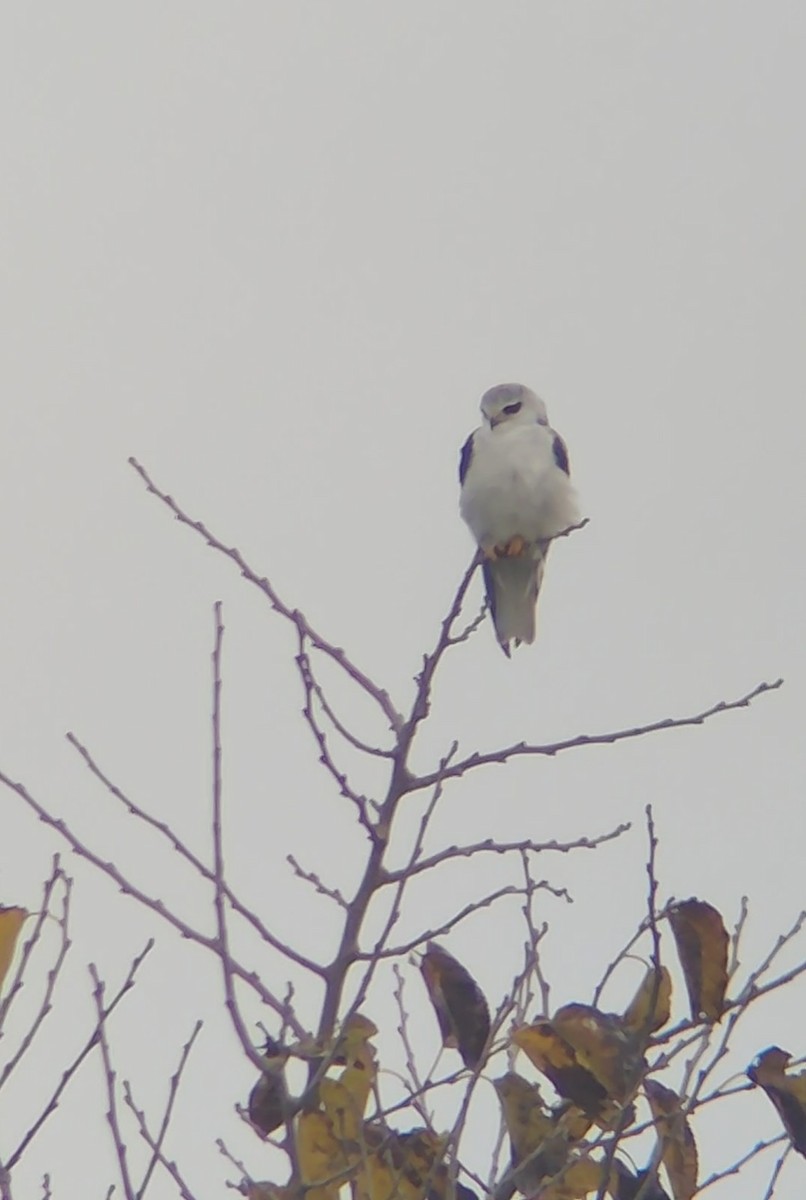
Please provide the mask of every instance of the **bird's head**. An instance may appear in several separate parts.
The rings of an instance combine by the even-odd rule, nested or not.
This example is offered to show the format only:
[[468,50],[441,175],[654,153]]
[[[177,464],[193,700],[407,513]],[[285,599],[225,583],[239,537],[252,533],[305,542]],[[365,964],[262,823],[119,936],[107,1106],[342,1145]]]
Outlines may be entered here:
[[484,393],[480,404],[482,415],[493,429],[505,423],[531,424],[536,422],[545,426],[548,422],[545,404],[536,394],[524,385],[515,383],[495,385]]

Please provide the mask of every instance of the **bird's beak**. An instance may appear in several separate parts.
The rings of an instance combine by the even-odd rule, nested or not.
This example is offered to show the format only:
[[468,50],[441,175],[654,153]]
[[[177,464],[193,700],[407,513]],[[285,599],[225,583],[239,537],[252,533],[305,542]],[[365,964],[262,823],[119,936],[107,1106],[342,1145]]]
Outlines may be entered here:
[[498,417],[491,417],[489,420],[490,427],[493,429],[503,420],[503,417],[499,415]]

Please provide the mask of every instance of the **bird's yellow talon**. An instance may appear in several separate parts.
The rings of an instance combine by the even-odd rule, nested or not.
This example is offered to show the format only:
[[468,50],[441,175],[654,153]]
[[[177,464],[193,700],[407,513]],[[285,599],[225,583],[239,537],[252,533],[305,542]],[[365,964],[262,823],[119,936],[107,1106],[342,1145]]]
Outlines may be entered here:
[[520,557],[525,553],[527,546],[526,540],[520,535],[515,535],[506,545],[504,552],[507,557]]

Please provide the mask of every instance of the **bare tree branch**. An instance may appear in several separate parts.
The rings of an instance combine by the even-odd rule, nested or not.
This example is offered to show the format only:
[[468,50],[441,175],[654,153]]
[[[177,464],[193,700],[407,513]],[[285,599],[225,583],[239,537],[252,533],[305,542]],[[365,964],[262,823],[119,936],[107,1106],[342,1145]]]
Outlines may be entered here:
[[6,1166],[9,1171],[19,1162],[24,1153],[48,1118],[55,1111],[68,1084],[94,1047],[99,1044],[101,1027],[134,984],[136,974],[143,961],[155,944],[151,938],[146,944],[142,952],[134,958],[124,981],[111,1001],[102,1009],[92,1033],[82,1049],[64,1072],[60,1080],[39,1116],[31,1126],[20,1143],[7,1161]]
[[[581,735],[552,743],[538,744],[517,743],[501,749],[484,753],[475,753],[454,763],[445,774],[445,778],[457,778],[478,767],[495,764],[503,764],[512,758],[526,756],[553,756],[565,750],[591,746],[611,744],[661,731],[703,724],[717,714],[747,707],[759,696],[779,689],[784,681],[780,678],[772,683],[762,682],[738,699],[730,701],[721,701],[697,714],[688,717],[670,718],[612,732],[592,735]],[[412,778],[409,789],[413,791],[432,786],[437,776],[436,772]]]
[[[198,873],[203,878],[214,884],[214,873],[165,822],[155,818],[133,801],[103,773],[88,750],[73,733],[67,733],[67,740],[81,756],[89,770],[103,785],[108,792],[122,804],[134,816],[161,834],[172,846]],[[252,910],[243,905],[236,895],[225,882],[224,891],[227,900],[235,912],[249,923],[266,943],[292,961],[313,974],[322,975],[323,967],[276,937]]]
[[[166,1158],[159,1141],[159,1137],[155,1138],[150,1132],[144,1113],[135,1103],[128,1080],[123,1082],[124,1098],[127,1105],[135,1116],[140,1136],[152,1152],[152,1161],[160,1164],[177,1186],[180,1197],[184,1200],[198,1200],[197,1196],[192,1192],[183,1177],[176,1163]],[[143,1195],[139,1192],[137,1200]]]
[[[180,918],[160,900],[150,896],[126,878],[112,862],[104,861],[84,844],[61,819],[56,818],[19,783],[13,781],[0,771],[0,782],[18,795],[37,815],[42,821],[61,835],[74,851],[114,881],[122,892],[129,895],[158,915],[187,939],[214,953],[218,953],[217,940],[205,935]],[[274,1009],[282,1018],[285,1014],[283,1003],[262,982],[256,972],[249,971],[233,959],[230,963],[231,971],[250,986],[266,1005]],[[304,1030],[297,1024],[294,1029],[298,1036],[304,1036]]]
[[55,886],[59,881],[63,884],[62,911],[55,919],[60,929],[60,944],[55,960],[47,973],[44,993],[27,1031],[21,1039],[16,1051],[7,1061],[0,1075],[0,1089],[5,1083],[31,1046],[45,1020],[52,1010],[52,1001],[55,987],[71,945],[69,933],[70,905],[72,881],[60,868],[58,856],[54,856],[54,868],[45,885],[42,908],[38,915],[34,931],[24,947],[18,971],[4,1007],[0,1007],[0,1029],[10,1008],[13,997],[21,987],[23,974],[28,966],[31,953],[41,936],[45,919],[53,914],[49,911]]
[[259,576],[247,563],[236,548],[228,547],[207,529],[201,521],[195,521],[184,513],[170,495],[161,491],[153,482],[144,467],[135,458],[129,457],[129,463],[141,477],[150,493],[154,495],[171,510],[177,520],[202,536],[209,546],[232,560],[245,578],[262,592],[276,611],[295,626],[299,634],[305,636],[319,650],[334,661],[369,696],[373,699],[386,717],[392,730],[397,730],[402,723],[402,717],[395,709],[387,692],[380,688],[348,658],[343,649],[335,646],[320,635],[310,624],[299,610],[293,610],[283,602],[267,578]]

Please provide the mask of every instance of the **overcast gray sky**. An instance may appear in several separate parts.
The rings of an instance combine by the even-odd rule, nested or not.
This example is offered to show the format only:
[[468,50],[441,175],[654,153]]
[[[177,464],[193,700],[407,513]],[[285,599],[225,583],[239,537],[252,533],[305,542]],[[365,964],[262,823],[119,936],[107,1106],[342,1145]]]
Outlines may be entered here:
[[[0,768],[23,781],[102,851],[191,914],[210,903],[93,785],[62,735],[73,729],[121,786],[208,851],[211,603],[225,602],[226,777],[231,875],[267,919],[291,920],[308,946],[324,945],[329,920],[282,865],[287,849],[348,887],[357,843],[301,726],[292,637],[234,570],[162,511],[125,462],[134,453],[193,516],[202,518],[402,700],[472,550],[457,514],[456,457],[487,386],[515,378],[537,389],[566,440],[589,528],[554,549],[540,605],[538,643],[505,662],[487,626],[447,665],[422,761],[457,738],[468,750],[524,738],[544,741],[696,711],[783,674],[786,689],[699,729],[492,770],[447,794],[439,837],[572,837],[635,820],[636,832],[592,856],[547,863],[544,872],[578,897],[571,914],[552,904],[555,1000],[584,999],[645,903],[643,804],[656,805],[662,895],[704,896],[734,920],[742,893],[752,898],[747,961],[755,959],[803,907],[804,486],[804,6],[794,0],[625,3],[309,0],[112,4],[8,6],[0,39],[2,189],[0,517],[4,565]],[[210,964],[166,935],[117,1027],[120,1072],[156,1105],[197,1012],[210,1016],[171,1149],[206,1195],[219,1194],[226,1169],[211,1145],[221,1132],[260,1176],[260,1146],[230,1113],[252,1080],[223,1017],[219,981]],[[41,1080],[19,1089],[20,1124],[91,1020],[83,964],[93,958],[113,983],[154,924],[72,859],[78,880],[73,968],[60,992]],[[112,1172],[101,1126],[100,1076],[90,1068],[18,1175],[21,1196],[51,1169],[55,1195],[102,1194]],[[1,796],[0,901],[33,905],[56,841],[7,793]],[[519,940],[512,912],[458,929],[449,946],[472,965],[492,998],[501,991]],[[804,1054],[803,989],[749,1019],[734,1070],[772,1041]],[[736,1103],[731,1127],[708,1130],[707,1168],[778,1128],[771,1106],[758,1094]],[[423,894],[421,917],[438,921],[440,897]],[[17,1113],[3,1113],[4,1138],[15,1141]]]

